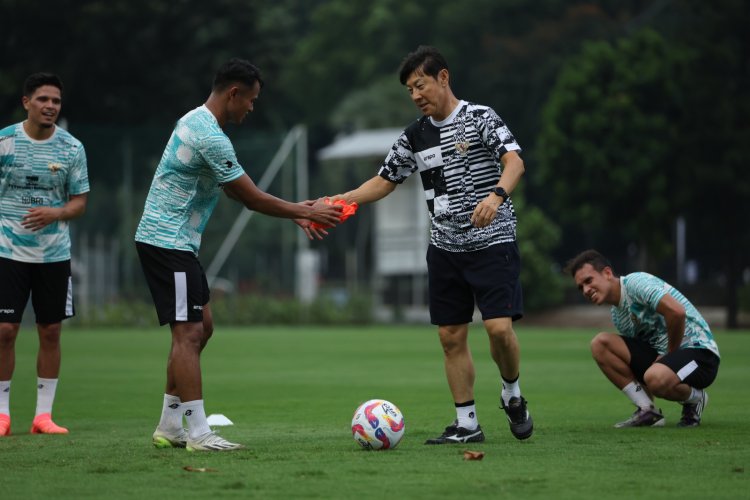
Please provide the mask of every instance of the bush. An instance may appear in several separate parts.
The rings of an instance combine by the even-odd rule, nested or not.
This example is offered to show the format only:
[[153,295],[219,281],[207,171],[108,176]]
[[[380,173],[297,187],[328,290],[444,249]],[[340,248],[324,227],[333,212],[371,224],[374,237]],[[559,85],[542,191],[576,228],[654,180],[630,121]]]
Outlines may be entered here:
[[[303,304],[293,298],[275,297],[252,294],[246,295],[227,295],[212,298],[210,303],[215,323],[237,325],[275,324],[282,325],[308,324],[321,325],[356,324],[370,324],[373,320],[371,298],[367,295],[351,295],[342,300],[338,300],[323,294],[310,304]],[[86,311],[78,311],[77,316],[70,320],[72,324],[94,327],[111,326],[143,327],[156,326],[158,322],[153,303],[136,300],[124,300]]]

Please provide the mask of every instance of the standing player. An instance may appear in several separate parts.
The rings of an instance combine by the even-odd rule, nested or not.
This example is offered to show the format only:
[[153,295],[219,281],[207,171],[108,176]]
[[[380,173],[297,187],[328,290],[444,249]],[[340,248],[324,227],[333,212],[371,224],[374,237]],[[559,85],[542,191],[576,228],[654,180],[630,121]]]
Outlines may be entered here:
[[485,438],[477,418],[473,391],[475,371],[468,343],[468,324],[472,319],[476,300],[489,338],[492,357],[499,369],[502,380],[500,404],[507,416],[512,434],[519,439],[531,437],[533,424],[519,386],[520,350],[511,322],[522,317],[522,292],[519,279],[520,258],[516,240],[516,219],[510,195],[524,172],[524,165],[518,153],[520,148],[506,125],[491,108],[457,99],[451,90],[448,66],[442,55],[432,47],[422,46],[405,58],[400,69],[400,80],[424,115],[406,128],[391,149],[377,175],[354,190],[335,197],[360,204],[374,202],[388,195],[411,174],[418,172],[421,178],[431,219],[431,236],[427,254],[431,322],[436,325],[443,350],[447,380],[455,404],[456,420],[440,435],[425,444],[480,442]]
[[636,405],[637,409],[630,418],[614,425],[618,427],[663,426],[665,421],[662,412],[656,408],[651,397],[655,396],[682,403],[681,427],[694,427],[700,424],[703,411],[708,401],[708,396],[704,389],[712,383],[717,375],[720,361],[719,352],[708,324],[692,304],[677,290],[659,278],[644,272],[636,272],[618,278],[607,258],[594,250],[587,250],[572,259],[566,267],[584,296],[596,305],[610,304],[613,323],[620,334],[604,332],[597,334],[591,343],[593,357],[606,377]]
[[[203,404],[200,355],[213,332],[213,325],[207,280],[197,256],[203,231],[223,189],[228,196],[241,202],[249,209],[277,217],[292,218],[306,231],[308,237],[321,236],[318,230],[311,226],[311,220],[326,226],[336,226],[341,208],[318,202],[291,203],[269,195],[258,188],[240,166],[231,142],[222,130],[227,123],[240,124],[252,109],[263,84],[258,69],[245,60],[232,59],[221,67],[216,74],[211,92],[205,104],[189,112],[178,121],[157,168],[135,236],[137,250],[157,311],[160,324],[171,324],[172,344],[167,365],[167,378],[161,419],[153,435],[153,444],[158,447],[186,447],[190,450],[221,451],[237,449],[242,445],[229,442],[213,433],[208,425]],[[186,417],[188,431],[183,430],[182,415]]]
[[63,84],[56,74],[36,73],[29,76],[24,84],[22,102],[27,112],[27,119],[0,131],[0,436],[10,435],[9,399],[11,380],[15,365],[15,344],[24,310],[30,295],[35,313],[39,340],[37,363],[37,407],[30,433],[65,434],[68,430],[55,424],[51,418],[61,362],[60,340],[62,320],[73,316],[70,240],[68,221],[84,214],[89,188],[86,158],[83,145],[70,134],[55,124],[61,109]]

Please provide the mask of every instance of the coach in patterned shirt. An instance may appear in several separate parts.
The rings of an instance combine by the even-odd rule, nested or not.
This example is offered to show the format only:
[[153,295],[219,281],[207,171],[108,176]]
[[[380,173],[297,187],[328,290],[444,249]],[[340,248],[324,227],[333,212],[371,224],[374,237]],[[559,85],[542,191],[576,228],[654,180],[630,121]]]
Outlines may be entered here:
[[694,427],[699,425],[708,397],[705,389],[716,379],[720,361],[719,351],[708,324],[694,306],[676,289],[657,277],[644,272],[636,272],[621,277],[617,276],[608,260],[596,250],[587,250],[572,259],[566,268],[585,297],[595,305],[610,304],[612,319],[619,334],[600,332],[591,343],[592,354],[604,375],[636,405],[637,409],[630,418],[614,425],[618,428],[628,427],[663,426],[665,422],[662,412],[654,407],[652,396],[682,403],[682,415],[678,427]]
[[500,404],[507,416],[512,434],[519,439],[531,437],[533,423],[519,385],[520,350],[511,322],[522,317],[523,311],[519,253],[516,241],[516,217],[510,196],[524,172],[524,165],[519,155],[520,147],[503,121],[491,108],[457,99],[451,90],[449,69],[444,57],[433,47],[421,46],[405,58],[400,69],[400,80],[423,115],[405,129],[392,147],[377,175],[354,190],[335,197],[360,204],[374,202],[388,195],[412,173],[420,173],[431,221],[431,235],[427,254],[431,322],[437,326],[444,353],[446,374],[455,405],[457,419],[439,436],[424,444],[483,442],[484,435],[477,418],[473,390],[475,371],[467,339],[476,301],[489,337],[491,354],[499,369],[502,380]]
[[62,320],[73,316],[70,240],[68,222],[84,214],[89,188],[86,157],[82,143],[55,124],[61,109],[63,84],[55,74],[37,73],[28,77],[24,84],[22,102],[28,114],[26,120],[0,130],[0,411],[0,436],[10,435],[10,417],[9,406],[10,384],[15,364],[15,344],[24,310],[30,295],[35,313],[39,340],[37,363],[38,385],[36,413],[31,429],[31,433],[66,434],[68,430],[55,424],[51,416],[61,362],[60,341]]

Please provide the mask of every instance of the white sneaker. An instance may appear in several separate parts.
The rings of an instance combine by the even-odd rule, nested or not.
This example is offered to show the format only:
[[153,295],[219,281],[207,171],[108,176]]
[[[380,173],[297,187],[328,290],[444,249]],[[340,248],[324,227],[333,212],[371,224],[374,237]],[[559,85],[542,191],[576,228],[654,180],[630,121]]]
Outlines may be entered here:
[[165,432],[157,428],[152,437],[152,443],[157,448],[185,448],[188,438],[188,433],[183,427],[176,433]]
[[213,432],[209,432],[195,440],[188,439],[186,446],[187,451],[229,451],[243,448],[243,445],[230,442],[219,436]]

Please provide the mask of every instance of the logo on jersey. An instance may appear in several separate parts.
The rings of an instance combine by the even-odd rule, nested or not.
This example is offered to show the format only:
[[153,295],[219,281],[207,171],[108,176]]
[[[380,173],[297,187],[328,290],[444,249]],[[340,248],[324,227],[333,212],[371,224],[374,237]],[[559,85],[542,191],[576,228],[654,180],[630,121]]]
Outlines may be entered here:
[[233,162],[229,160],[225,160],[225,164],[227,169],[231,169],[233,166]]
[[459,142],[454,145],[456,149],[460,155],[465,156],[467,153],[470,147],[470,143],[467,141],[462,141],[464,142]]
[[415,154],[419,171],[429,170],[443,165],[443,159],[440,146],[437,146],[417,153]]
[[59,163],[49,163],[48,165],[48,169],[54,174],[58,173],[56,172],[62,169],[62,165]]

